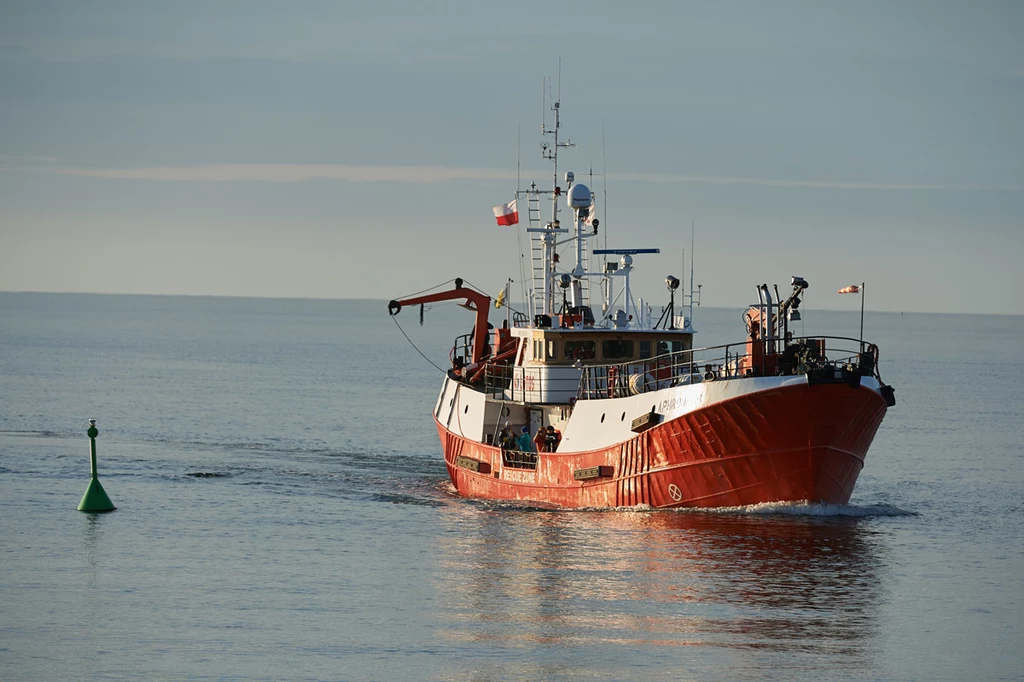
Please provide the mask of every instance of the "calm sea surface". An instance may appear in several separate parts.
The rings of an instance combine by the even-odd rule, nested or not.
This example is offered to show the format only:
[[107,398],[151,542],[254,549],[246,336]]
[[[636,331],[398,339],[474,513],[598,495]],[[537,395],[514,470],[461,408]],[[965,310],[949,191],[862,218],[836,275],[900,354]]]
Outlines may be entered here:
[[[865,336],[881,345],[882,378],[896,387],[898,403],[882,424],[849,507],[758,507],[725,512],[549,511],[463,500],[451,494],[430,413],[442,377],[407,341],[379,301],[326,301],[0,293],[0,680],[991,680],[1024,678],[1024,317],[867,313]],[[438,365],[445,363],[452,339],[472,326],[471,316],[455,306],[434,306],[421,328],[414,309],[398,317],[413,342]],[[75,511],[88,480],[88,422],[97,418],[100,476],[118,511],[102,516]],[[741,340],[740,311],[700,308],[695,316],[700,346]],[[857,313],[806,312],[805,332],[857,336]]]

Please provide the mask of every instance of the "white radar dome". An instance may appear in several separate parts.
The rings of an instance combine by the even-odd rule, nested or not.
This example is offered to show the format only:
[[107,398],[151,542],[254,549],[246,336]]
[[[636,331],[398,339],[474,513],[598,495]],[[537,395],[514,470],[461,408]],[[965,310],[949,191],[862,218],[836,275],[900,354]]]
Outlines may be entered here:
[[591,203],[591,193],[588,186],[581,184],[574,184],[570,189],[568,193],[568,201],[569,207],[573,209],[588,208]]

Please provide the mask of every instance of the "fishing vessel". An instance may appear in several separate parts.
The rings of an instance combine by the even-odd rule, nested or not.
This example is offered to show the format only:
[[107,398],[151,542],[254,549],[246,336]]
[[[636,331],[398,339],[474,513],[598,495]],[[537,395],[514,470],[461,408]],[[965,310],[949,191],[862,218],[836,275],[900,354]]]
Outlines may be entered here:
[[[517,190],[513,202],[494,208],[498,224],[518,225],[518,205],[525,201],[529,217],[522,226],[530,241],[531,286],[524,293],[526,311],[509,308],[509,284],[494,302],[504,308],[499,323],[491,323],[492,297],[457,278],[452,286],[389,301],[389,313],[441,301],[457,301],[475,314],[472,330],[454,339],[448,368],[432,410],[451,482],[461,496],[576,508],[637,507],[729,507],[771,502],[848,503],[873,438],[896,394],[878,374],[879,347],[860,338],[793,336],[788,323],[796,319],[808,281],[794,275],[785,294],[765,284],[756,285],[757,301],[746,310],[736,344],[694,348],[694,295],[692,262],[688,292],[676,276],[665,278],[667,301],[656,319],[652,305],[633,298],[630,281],[638,257],[659,249],[597,247],[600,222],[595,216],[595,195],[569,172],[559,185],[558,151],[572,144],[560,139],[560,103],[555,100],[553,126],[543,126],[542,154],[553,166],[553,188]],[[550,221],[541,218],[543,203],[550,202]],[[558,217],[565,209],[571,225],[563,228]]]

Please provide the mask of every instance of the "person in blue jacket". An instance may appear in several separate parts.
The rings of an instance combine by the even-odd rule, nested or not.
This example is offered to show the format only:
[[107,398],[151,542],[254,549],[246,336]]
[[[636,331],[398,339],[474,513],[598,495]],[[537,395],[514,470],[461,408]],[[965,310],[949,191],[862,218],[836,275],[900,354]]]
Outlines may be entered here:
[[530,435],[528,426],[523,426],[520,434],[517,438],[518,449],[524,452],[534,452],[532,439]]

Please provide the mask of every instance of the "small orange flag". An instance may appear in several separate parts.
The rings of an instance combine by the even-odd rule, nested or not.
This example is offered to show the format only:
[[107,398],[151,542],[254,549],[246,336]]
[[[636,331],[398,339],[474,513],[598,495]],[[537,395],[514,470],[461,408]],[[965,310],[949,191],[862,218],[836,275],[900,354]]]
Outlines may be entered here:
[[859,293],[860,289],[859,285],[850,285],[839,289],[837,293],[842,294],[850,294]]

